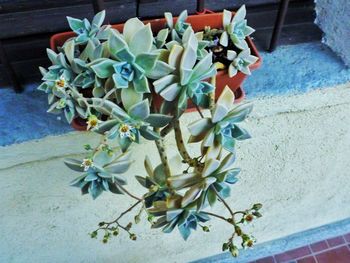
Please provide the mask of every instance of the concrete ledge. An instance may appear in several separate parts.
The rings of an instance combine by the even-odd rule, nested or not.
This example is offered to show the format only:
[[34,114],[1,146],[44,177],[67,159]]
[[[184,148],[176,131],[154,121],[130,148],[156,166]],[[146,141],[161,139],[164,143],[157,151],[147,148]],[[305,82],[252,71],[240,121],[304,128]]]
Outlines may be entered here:
[[[100,137],[94,133],[88,132],[70,132],[66,134],[55,136],[48,136],[38,140],[34,140],[18,144],[0,147],[1,158],[0,159],[0,170],[29,162],[50,160],[51,159],[69,155],[80,154],[84,152],[83,145],[87,143],[93,145],[98,143]],[[302,94],[283,96],[272,96],[259,98],[248,100],[254,104],[254,110],[251,115],[250,119],[257,119],[285,113],[292,113],[317,110],[317,109],[343,105],[344,104],[350,103],[350,83],[346,83],[335,87],[321,89]],[[188,123],[198,116],[196,112],[186,114],[183,119],[184,123]]]
[[[88,133],[70,133],[64,136],[48,137],[39,141],[31,142],[0,148],[0,199],[1,236],[0,243],[0,262],[25,262],[29,259],[33,262],[139,262],[162,262],[186,262],[218,254],[230,230],[220,222],[212,220],[210,233],[194,233],[186,243],[181,238],[177,230],[167,236],[156,230],[151,230],[140,224],[135,227],[135,232],[140,234],[137,242],[130,241],[124,234],[107,245],[89,238],[87,233],[94,229],[97,222],[111,219],[131,204],[129,199],[107,193],[94,202],[89,196],[81,197],[77,189],[68,187],[68,182],[78,175],[68,170],[62,163],[63,156],[82,153],[82,146],[88,139],[97,140],[94,136]],[[295,96],[262,98],[253,101],[255,108],[254,113],[244,126],[252,133],[253,139],[241,143],[237,150],[238,158],[237,166],[242,168],[239,182],[232,188],[232,196],[228,201],[237,209],[243,209],[256,201],[264,204],[263,217],[249,227],[261,243],[325,224],[347,218],[350,213],[350,207],[343,204],[348,203],[350,188],[349,174],[350,168],[350,107],[349,84],[338,87],[315,91]],[[135,159],[142,161],[146,152],[150,155],[154,164],[158,162],[153,144],[147,143],[135,148]],[[135,162],[128,175],[145,174],[142,162]],[[130,175],[128,187],[136,193],[145,192]],[[171,154],[175,153],[175,142],[170,138],[166,141]],[[184,122],[190,122],[195,112],[186,116]],[[216,210],[224,212],[223,208],[217,205]],[[195,151],[195,147],[191,147],[190,151]]]

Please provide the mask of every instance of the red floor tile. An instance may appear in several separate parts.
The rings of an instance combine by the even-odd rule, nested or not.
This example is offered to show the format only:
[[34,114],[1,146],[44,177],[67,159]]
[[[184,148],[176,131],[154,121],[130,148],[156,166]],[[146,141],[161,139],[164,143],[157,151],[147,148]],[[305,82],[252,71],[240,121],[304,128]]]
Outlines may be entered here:
[[311,254],[311,252],[308,246],[306,246],[304,247],[298,248],[293,250],[287,251],[283,253],[276,255],[275,258],[277,263],[283,262],[287,262],[291,260],[300,258]]
[[319,241],[321,242],[314,243],[310,245],[310,247],[313,252],[317,252],[322,251],[328,248],[328,244],[324,241]]
[[257,260],[256,259],[256,263],[275,263],[275,261],[273,257],[271,256],[272,257],[267,257]]
[[307,257],[297,260],[297,263],[317,263],[314,257],[312,256],[308,256],[310,257]]
[[320,263],[349,263],[350,261],[350,251],[348,247],[347,246],[343,246],[343,247],[333,249],[316,255],[317,262]]
[[333,247],[338,246],[345,243],[345,241],[343,237],[341,236],[337,236],[339,237],[330,238],[332,239],[327,239],[327,242],[330,247]]
[[350,243],[350,233],[346,234],[345,233],[344,237],[347,242]]

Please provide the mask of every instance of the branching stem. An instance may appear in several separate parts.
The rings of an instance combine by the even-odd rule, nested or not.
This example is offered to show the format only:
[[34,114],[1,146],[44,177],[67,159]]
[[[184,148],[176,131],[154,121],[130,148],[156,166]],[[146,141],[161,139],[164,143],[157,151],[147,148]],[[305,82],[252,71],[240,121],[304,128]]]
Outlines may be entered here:
[[175,136],[177,147],[182,158],[186,163],[193,167],[196,163],[197,162],[193,159],[191,157],[187,151],[183,141],[182,133],[179,120],[177,120],[179,119],[175,120],[173,125],[174,127]]

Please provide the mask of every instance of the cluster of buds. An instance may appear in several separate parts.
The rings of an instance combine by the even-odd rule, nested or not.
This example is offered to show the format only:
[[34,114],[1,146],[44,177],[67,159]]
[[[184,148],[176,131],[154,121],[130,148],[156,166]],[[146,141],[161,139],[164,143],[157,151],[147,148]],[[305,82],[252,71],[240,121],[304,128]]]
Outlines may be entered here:
[[113,223],[117,225],[113,226],[110,226],[111,223],[101,222],[98,224],[99,228],[94,231],[90,233],[90,237],[93,238],[97,238],[98,236],[98,232],[100,231],[104,231],[104,234],[102,239],[102,243],[106,244],[113,236],[117,236],[119,235],[119,231],[120,229],[123,230],[128,233],[130,239],[134,241],[136,241],[137,237],[134,233],[130,232],[131,226],[132,228],[132,224],[130,221],[126,226],[122,226],[117,222]]

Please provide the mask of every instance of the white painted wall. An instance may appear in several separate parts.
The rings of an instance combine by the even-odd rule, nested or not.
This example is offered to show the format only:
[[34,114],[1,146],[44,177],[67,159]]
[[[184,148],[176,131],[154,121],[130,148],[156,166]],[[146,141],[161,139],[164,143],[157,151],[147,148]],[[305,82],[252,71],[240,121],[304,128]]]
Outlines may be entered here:
[[[222,243],[226,240],[231,230],[220,222],[213,220],[211,233],[195,232],[185,243],[176,230],[171,234],[163,234],[158,230],[151,230],[139,224],[135,231],[139,233],[137,242],[129,240],[127,236],[122,235],[106,245],[89,238],[87,233],[94,229],[97,222],[114,218],[132,203],[123,196],[104,194],[94,202],[89,196],[80,196],[78,189],[69,187],[68,182],[77,176],[62,164],[63,156],[81,154],[82,146],[88,139],[97,140],[96,136],[88,133],[71,133],[63,136],[51,137],[36,141],[0,148],[0,262],[182,262],[186,262],[220,253]],[[263,217],[249,227],[260,242],[270,240],[349,217],[350,167],[350,83],[339,87],[311,92],[307,94],[284,97],[263,98],[254,100],[255,110],[245,126],[253,134],[253,139],[241,143],[238,151],[238,166],[242,168],[239,182],[233,187],[232,196],[228,201],[237,209],[245,208],[256,201],[264,204]],[[130,189],[141,193],[142,189],[132,178],[132,174],[143,174],[142,161],[146,152],[152,152],[157,160],[155,149],[151,142],[135,148],[135,163],[130,172]],[[195,112],[186,116],[184,122],[188,122],[197,116]],[[167,144],[174,153],[174,141],[168,140]],[[218,211],[224,210],[217,206]]]

